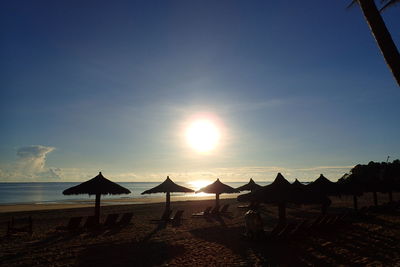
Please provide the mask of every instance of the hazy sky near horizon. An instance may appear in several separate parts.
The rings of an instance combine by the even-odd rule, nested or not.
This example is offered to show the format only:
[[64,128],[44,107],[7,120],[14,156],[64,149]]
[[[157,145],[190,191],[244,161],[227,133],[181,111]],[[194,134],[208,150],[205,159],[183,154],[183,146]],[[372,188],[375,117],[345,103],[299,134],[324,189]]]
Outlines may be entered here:
[[[345,9],[350,1],[295,1],[291,3],[275,1],[89,1],[6,1],[0,2],[0,112],[1,116],[0,181],[78,181],[95,176],[99,170],[108,178],[118,181],[160,181],[168,175],[178,181],[195,179],[241,181],[254,177],[256,181],[272,180],[279,170],[288,179],[313,180],[321,173],[335,181],[357,163],[400,158],[400,92],[378,49],[359,7]],[[220,142],[210,153],[197,153],[185,141],[185,130],[191,122],[200,117],[211,119],[220,131]],[[400,8],[395,6],[382,14],[396,44],[400,47]]]

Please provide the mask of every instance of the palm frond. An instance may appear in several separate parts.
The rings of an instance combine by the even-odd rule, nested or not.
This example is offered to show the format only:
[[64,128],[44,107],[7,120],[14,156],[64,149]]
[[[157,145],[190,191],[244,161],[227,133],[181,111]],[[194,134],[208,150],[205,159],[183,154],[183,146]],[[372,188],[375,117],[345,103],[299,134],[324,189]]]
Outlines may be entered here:
[[390,1],[385,0],[381,0],[381,3],[384,4],[379,10],[381,12],[382,12],[387,9],[387,8],[392,6],[400,2],[400,0],[388,0]]
[[348,9],[352,7],[359,2],[356,0],[352,0],[350,4],[346,7]]

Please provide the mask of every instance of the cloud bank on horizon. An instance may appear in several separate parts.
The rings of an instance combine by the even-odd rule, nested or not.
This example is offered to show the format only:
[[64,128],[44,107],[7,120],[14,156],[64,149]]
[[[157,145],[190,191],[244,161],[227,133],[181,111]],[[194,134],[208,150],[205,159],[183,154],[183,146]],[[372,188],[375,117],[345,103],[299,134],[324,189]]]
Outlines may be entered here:
[[[113,170],[109,170],[106,176],[116,181],[128,182],[143,181],[152,181],[157,182],[162,180],[168,175],[177,181],[203,180],[210,181],[220,178],[226,181],[246,181],[251,177],[257,181],[272,181],[278,172],[283,173],[285,177],[291,180],[298,178],[303,181],[310,181],[318,177],[319,173],[323,173],[332,180],[336,180],[342,176],[352,168],[352,166],[319,166],[308,168],[288,168],[276,166],[245,166],[243,167],[219,168],[210,168],[209,170],[189,171],[173,171],[169,170],[156,172],[120,172]],[[0,168],[0,180],[7,182],[47,182],[56,181],[60,182],[77,181],[81,181],[95,176],[98,170],[91,168],[68,168],[50,167],[46,165],[47,156],[56,149],[55,147],[40,145],[31,145],[18,148],[16,154],[18,159],[13,164]]]

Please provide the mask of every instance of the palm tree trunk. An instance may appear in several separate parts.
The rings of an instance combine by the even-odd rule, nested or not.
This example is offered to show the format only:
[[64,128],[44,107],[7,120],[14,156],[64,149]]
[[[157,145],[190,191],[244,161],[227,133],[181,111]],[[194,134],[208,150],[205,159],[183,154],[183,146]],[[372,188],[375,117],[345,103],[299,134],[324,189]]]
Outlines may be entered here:
[[374,37],[384,57],[387,64],[399,86],[400,86],[400,55],[394,42],[375,4],[374,0],[358,0],[359,3],[365,18],[366,19]]

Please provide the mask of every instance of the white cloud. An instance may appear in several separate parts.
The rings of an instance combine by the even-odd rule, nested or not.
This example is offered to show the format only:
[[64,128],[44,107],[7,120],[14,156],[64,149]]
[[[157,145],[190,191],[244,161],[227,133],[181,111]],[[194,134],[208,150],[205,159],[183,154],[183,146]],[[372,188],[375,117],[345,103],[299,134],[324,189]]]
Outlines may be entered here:
[[18,148],[17,153],[17,161],[9,166],[4,167],[0,172],[0,179],[8,181],[24,181],[49,180],[60,179],[61,169],[57,168],[50,168],[46,167],[46,156],[56,148],[47,146],[39,145],[32,145]]

